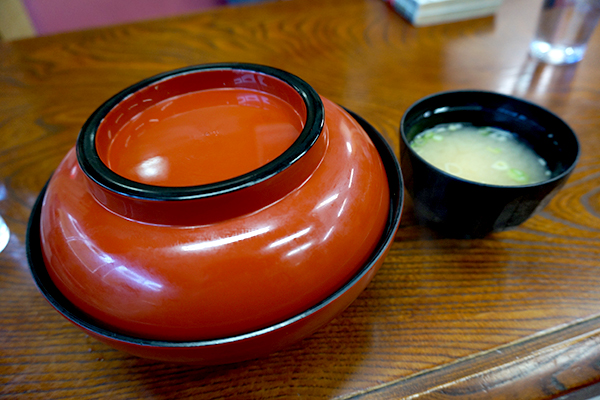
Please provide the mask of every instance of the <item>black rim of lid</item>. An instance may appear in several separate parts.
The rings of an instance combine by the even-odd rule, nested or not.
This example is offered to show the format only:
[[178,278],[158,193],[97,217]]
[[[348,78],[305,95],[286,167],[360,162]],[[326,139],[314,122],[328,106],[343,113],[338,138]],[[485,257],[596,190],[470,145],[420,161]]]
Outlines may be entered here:
[[[262,65],[242,63],[222,63],[193,66],[166,72],[143,80],[125,89],[108,100],[97,109],[83,125],[76,143],[77,159],[82,170],[92,181],[109,190],[124,196],[147,200],[192,200],[215,196],[232,192],[263,182],[281,172],[299,160],[314,144],[320,136],[324,123],[324,108],[320,97],[310,85],[298,77],[285,71]],[[306,108],[306,118],[304,127],[299,136],[290,147],[272,161],[250,172],[230,179],[203,185],[176,187],[156,186],[130,180],[114,172],[101,160],[96,148],[96,135],[101,122],[116,105],[132,94],[157,82],[179,76],[215,70],[247,71],[265,74],[277,78],[291,87],[301,96]]]

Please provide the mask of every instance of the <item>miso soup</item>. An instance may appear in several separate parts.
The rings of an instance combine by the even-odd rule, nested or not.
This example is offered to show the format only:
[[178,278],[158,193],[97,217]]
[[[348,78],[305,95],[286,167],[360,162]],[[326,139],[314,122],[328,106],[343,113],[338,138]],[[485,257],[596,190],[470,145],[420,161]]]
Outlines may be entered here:
[[478,127],[464,123],[453,123],[440,125],[419,133],[410,143],[415,152],[430,163],[448,173],[467,180],[496,185],[523,185],[535,183],[548,179],[551,175],[545,160],[537,154],[527,145],[518,139],[516,134],[493,127]]

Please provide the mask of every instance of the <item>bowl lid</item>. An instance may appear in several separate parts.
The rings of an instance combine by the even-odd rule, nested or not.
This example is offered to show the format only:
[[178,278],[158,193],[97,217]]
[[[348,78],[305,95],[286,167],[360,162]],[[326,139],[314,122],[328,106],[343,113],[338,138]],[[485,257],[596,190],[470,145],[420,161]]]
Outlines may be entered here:
[[[389,185],[390,202],[389,212],[383,232],[376,246],[364,263],[350,279],[337,290],[321,301],[296,315],[272,326],[238,335],[215,339],[196,341],[182,341],[147,339],[117,332],[98,322],[82,311],[66,298],[49,276],[48,269],[42,253],[40,229],[40,219],[44,196],[48,183],[42,190],[35,203],[28,223],[25,246],[29,265],[35,283],[46,300],[61,314],[76,325],[100,337],[136,346],[170,348],[193,348],[225,345],[229,343],[240,342],[276,331],[289,328],[300,320],[311,316],[323,309],[328,307],[359,282],[368,277],[367,283],[372,278],[375,266],[382,261],[394,239],[400,220],[403,204],[403,181],[398,161],[388,143],[374,128],[358,115],[350,112],[353,118],[359,123],[369,136],[381,157]],[[315,330],[320,326],[314,326]]]

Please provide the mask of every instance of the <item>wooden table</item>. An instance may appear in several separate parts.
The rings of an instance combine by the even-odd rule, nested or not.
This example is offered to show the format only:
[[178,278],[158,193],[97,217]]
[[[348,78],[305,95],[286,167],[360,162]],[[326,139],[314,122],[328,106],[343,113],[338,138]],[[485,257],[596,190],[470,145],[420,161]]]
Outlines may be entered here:
[[[577,65],[558,67],[536,64],[527,54],[541,0],[506,0],[495,17],[416,29],[378,0],[290,0],[236,8],[225,8],[197,15],[0,44],[0,211],[12,233],[8,246],[0,255],[0,399],[28,398],[32,399],[237,398],[449,399],[548,399],[593,383],[600,377],[600,29],[593,36],[586,58]],[[398,124],[404,110],[417,99],[437,91],[467,88],[492,90],[523,97],[555,111],[576,130],[583,148],[577,168],[565,187],[544,210],[518,228],[477,240],[449,240],[415,224],[410,198],[406,202],[402,225],[387,260],[369,287],[341,316],[306,340],[266,358],[230,365],[206,368],[165,364],[131,357],[91,339],[56,313],[38,292],[29,273],[24,246],[26,224],[35,198],[52,172],[74,142],[82,123],[103,101],[121,89],[153,74],[187,65],[223,61],[256,62],[285,69],[303,78],[324,96],[357,112],[379,129],[398,152]]]

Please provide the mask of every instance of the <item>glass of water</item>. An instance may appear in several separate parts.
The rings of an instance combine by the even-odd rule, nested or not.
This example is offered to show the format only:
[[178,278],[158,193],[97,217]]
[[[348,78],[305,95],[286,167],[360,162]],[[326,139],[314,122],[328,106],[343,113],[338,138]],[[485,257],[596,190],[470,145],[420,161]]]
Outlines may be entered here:
[[574,63],[580,61],[584,56],[588,42],[600,18],[600,0],[544,0],[540,16],[536,35],[530,45],[531,54],[542,61],[553,65]]

